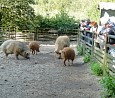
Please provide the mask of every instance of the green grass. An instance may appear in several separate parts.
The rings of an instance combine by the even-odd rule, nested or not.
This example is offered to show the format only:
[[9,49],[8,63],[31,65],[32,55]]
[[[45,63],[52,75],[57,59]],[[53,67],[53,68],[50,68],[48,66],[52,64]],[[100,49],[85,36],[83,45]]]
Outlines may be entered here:
[[83,55],[83,47],[84,46],[80,45],[78,47],[77,45],[77,50],[79,55]]
[[111,76],[106,76],[102,78],[100,82],[102,85],[104,89],[102,94],[102,98],[115,98],[115,78]]
[[85,55],[83,59],[84,63],[86,63],[90,62],[91,58],[91,56],[92,55],[88,54],[86,55]]
[[90,65],[90,67],[93,73],[98,76],[102,76],[103,74],[103,70],[100,64],[96,62],[91,62]]

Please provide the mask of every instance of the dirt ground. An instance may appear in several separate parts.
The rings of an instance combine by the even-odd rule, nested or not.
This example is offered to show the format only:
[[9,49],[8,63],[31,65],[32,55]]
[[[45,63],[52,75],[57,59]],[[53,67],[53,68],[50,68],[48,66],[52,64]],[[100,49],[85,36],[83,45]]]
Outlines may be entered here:
[[[18,61],[16,60],[14,55],[9,55],[7,59],[6,60],[5,56],[1,50],[0,51],[0,98],[101,98],[100,91],[101,93],[101,88],[99,83],[98,82],[99,79],[95,76],[91,74],[90,70],[88,65],[83,63],[83,57],[77,56],[76,57],[72,66],[63,66],[63,63],[61,59],[57,59],[57,58],[53,52],[54,50],[54,42],[39,42],[41,43],[40,52],[36,55],[32,55],[31,53],[30,60],[27,60],[20,56]],[[71,42],[71,47],[76,51],[76,55],[77,55],[76,46],[76,42]]]

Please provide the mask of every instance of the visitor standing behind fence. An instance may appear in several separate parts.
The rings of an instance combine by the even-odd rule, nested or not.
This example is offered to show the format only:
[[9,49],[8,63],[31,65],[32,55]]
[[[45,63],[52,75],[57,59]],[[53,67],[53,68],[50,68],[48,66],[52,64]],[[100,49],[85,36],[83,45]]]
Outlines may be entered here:
[[90,31],[91,27],[91,23],[90,19],[86,19],[85,22],[86,23],[85,28],[86,36],[89,37],[87,38],[86,39],[84,40],[90,44],[92,44],[92,41],[89,39],[87,39],[90,38],[92,38],[92,33]]
[[[81,20],[80,25],[80,30],[82,33],[82,35],[86,35],[85,34],[85,28],[84,30],[85,24],[85,20]],[[84,37],[82,36],[82,40],[84,40]]]
[[[115,29],[114,31],[115,26],[112,22],[108,21],[110,20],[103,17],[99,20],[101,20],[101,26],[99,26],[97,31],[98,37],[97,39],[100,45],[100,47],[102,50],[105,49],[104,45],[107,35],[115,35]],[[115,40],[111,38],[109,40],[108,38],[108,43],[111,44],[115,44]]]
[[97,37],[97,33],[98,25],[96,21],[92,21],[91,23],[91,27],[90,32],[92,32],[94,36],[94,39],[98,38]]
[[[98,27],[98,26],[97,22],[93,21],[92,21],[90,25],[91,25],[90,33],[91,32],[93,33],[96,34]],[[95,37],[96,37],[96,36],[95,35]]]
[[[90,33],[90,29],[91,27],[90,23],[91,23],[90,19],[87,19],[83,21],[82,20],[80,29],[82,32],[82,34],[88,36],[90,38],[92,37],[92,33]],[[90,39],[87,38],[85,38],[83,37],[82,39],[91,44],[91,43]]]

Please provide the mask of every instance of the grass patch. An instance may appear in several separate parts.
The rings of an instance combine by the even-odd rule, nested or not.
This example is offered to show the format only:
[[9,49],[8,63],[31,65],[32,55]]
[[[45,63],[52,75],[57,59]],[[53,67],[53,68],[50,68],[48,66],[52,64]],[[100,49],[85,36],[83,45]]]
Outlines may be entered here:
[[78,55],[83,55],[83,46],[82,45],[78,45],[77,47]]
[[100,81],[100,82],[102,85],[104,89],[102,93],[102,98],[115,98],[115,78],[111,76],[107,76],[103,77]]
[[88,63],[91,59],[91,55],[90,54],[86,54],[88,55],[85,55],[83,59],[84,63]]
[[100,64],[96,62],[92,62],[91,64],[90,62],[90,67],[93,73],[98,76],[102,76],[103,74],[103,70]]

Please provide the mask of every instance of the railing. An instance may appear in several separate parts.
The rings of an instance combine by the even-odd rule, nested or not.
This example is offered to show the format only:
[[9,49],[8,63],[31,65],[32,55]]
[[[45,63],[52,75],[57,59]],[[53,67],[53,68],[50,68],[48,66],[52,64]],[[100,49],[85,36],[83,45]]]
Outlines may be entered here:
[[41,41],[47,41],[56,40],[57,37],[61,35],[66,35],[64,34],[68,35],[71,41],[76,41],[78,37],[77,38],[79,31],[78,29],[71,29],[73,30],[66,29],[62,31],[64,32],[60,32],[57,30],[52,29],[48,28],[39,28],[41,29],[37,30],[36,35],[37,37],[34,39]]
[[68,35],[71,41],[77,41],[79,30],[77,29],[68,30],[70,29],[64,29],[62,33],[62,31],[60,32],[57,30],[56,30],[49,28],[40,28],[33,31],[34,30],[23,30],[19,32],[19,31],[18,29],[14,27],[15,28],[5,27],[1,27],[0,30],[0,34],[1,32],[0,37],[0,41],[3,42],[4,40],[11,39],[21,40],[25,41],[30,40],[47,41],[57,40],[56,39],[57,37],[61,35],[66,35],[64,34]]
[[12,28],[12,29],[8,27],[1,27],[0,30],[0,44],[4,42],[5,40],[9,39],[13,39],[23,41],[29,41],[34,40],[34,33],[32,31],[28,30],[24,30],[20,32],[15,28]]
[[[115,52],[114,48],[115,50],[115,46],[113,43],[113,45],[109,43],[108,42],[109,39],[112,38],[115,40],[115,35],[109,35],[105,36],[105,40],[104,45],[105,49],[102,49],[95,45],[98,44],[100,44],[96,42],[95,38],[95,34],[91,32],[87,31],[80,31],[78,41],[79,46],[81,44],[83,47],[83,53],[86,55],[91,55],[91,57],[92,57],[97,61],[104,67],[102,68],[108,68],[106,69],[110,71],[109,72],[115,76]],[[109,50],[113,50],[114,53],[113,53]],[[90,36],[90,37],[88,36],[89,34]]]

